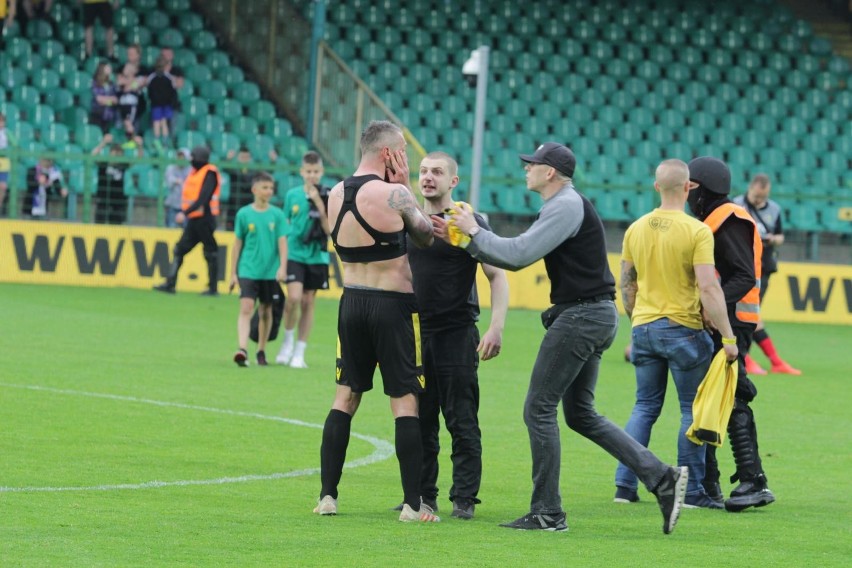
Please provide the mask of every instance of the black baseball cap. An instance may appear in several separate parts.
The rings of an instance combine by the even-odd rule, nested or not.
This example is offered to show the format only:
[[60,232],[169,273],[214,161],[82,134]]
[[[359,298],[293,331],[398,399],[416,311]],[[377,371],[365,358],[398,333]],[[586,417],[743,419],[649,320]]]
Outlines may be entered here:
[[716,194],[723,195],[729,195],[731,188],[731,174],[729,168],[723,161],[713,157],[703,156],[694,159],[688,163],[689,175],[691,181],[698,183],[709,191]]
[[561,144],[554,142],[546,142],[539,146],[532,155],[521,154],[520,159],[526,163],[541,164],[545,164],[551,166],[561,173],[569,177],[573,176],[576,164],[576,159],[572,151],[567,147]]

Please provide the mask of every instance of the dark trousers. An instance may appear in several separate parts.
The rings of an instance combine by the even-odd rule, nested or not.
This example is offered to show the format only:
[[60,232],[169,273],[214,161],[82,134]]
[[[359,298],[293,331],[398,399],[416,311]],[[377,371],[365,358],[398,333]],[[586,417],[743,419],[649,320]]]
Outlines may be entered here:
[[[735,396],[735,405],[728,424],[728,435],[737,470],[730,480],[750,481],[763,474],[762,464],[759,454],[756,427],[752,410],[748,404],[757,396],[757,388],[747,376],[744,359],[750,347],[755,326],[734,326],[733,330],[736,336],[739,353],[738,360],[738,375]],[[705,487],[719,482],[720,476],[716,454],[716,446],[708,445],[706,457]],[[713,333],[714,353],[722,348],[720,333]]]
[[470,499],[478,503],[477,495],[481,484],[482,464],[481,432],[478,421],[479,391],[477,371],[479,334],[475,324],[461,328],[432,334],[424,333],[422,337],[422,352],[426,387],[419,400],[419,410],[423,450],[423,466],[421,480],[421,495],[428,500],[436,500],[438,493],[437,483],[439,470],[438,457],[440,449],[439,434],[440,428],[439,415],[443,414],[446,427],[451,436],[452,444],[453,483],[449,493],[450,501],[457,498]]
[[183,262],[183,258],[199,243],[203,244],[204,257],[208,265],[209,290],[215,292],[217,288],[218,270],[218,245],[214,236],[216,225],[216,218],[211,215],[188,219],[180,239],[174,248],[174,258],[170,273],[167,279],[167,284],[174,289],[176,284],[178,272]]

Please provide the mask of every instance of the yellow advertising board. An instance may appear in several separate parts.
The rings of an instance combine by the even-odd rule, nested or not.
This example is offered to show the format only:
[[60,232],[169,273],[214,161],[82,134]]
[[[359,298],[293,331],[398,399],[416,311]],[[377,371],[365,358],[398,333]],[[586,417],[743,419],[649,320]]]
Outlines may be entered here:
[[[161,282],[169,270],[172,250],[180,235],[178,229],[73,224],[31,221],[0,220],[0,282],[113,287],[148,288]],[[765,320],[852,325],[852,266],[781,262],[778,273],[774,274],[761,310]],[[511,307],[541,310],[548,308],[550,287],[543,262],[540,261],[520,271],[509,273]],[[178,291],[201,291],[205,289],[207,276],[206,264],[200,246],[186,256],[177,284]],[[234,233],[221,231],[216,233],[219,249],[219,279],[222,288],[226,284]],[[336,256],[332,253],[329,290],[320,293],[320,297],[337,298],[341,294],[342,280]],[[477,277],[483,306],[490,306],[489,287],[481,270]],[[614,275],[618,278],[620,260],[618,254],[609,254],[609,262]]]

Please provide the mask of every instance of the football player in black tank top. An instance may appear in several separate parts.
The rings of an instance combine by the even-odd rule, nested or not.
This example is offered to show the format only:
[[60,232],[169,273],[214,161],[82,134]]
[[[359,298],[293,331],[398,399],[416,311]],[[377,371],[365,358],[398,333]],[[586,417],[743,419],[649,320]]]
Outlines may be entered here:
[[426,385],[419,354],[420,331],[410,268],[405,253],[406,233],[415,246],[429,246],[432,242],[432,223],[418,205],[410,188],[404,136],[398,126],[386,121],[372,121],[361,136],[361,161],[353,176],[335,186],[329,194],[328,215],[333,241],[342,261],[344,288],[339,307],[338,334],[337,386],[334,401],[324,426],[321,450],[321,489],[319,503],[313,511],[321,515],[336,515],[338,490],[348,444],[352,417],[358,409],[363,393],[372,389],[375,369],[379,365],[385,393],[390,397],[396,427],[395,438],[405,502],[398,520],[432,522],[440,520],[429,507],[421,504],[419,483],[423,454],[417,398]]

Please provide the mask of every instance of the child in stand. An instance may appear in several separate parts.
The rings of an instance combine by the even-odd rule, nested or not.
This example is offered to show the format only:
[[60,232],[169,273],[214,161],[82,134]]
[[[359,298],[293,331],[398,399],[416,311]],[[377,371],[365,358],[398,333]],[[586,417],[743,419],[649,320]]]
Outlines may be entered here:
[[64,180],[61,172],[51,159],[41,158],[32,172],[28,186],[28,193],[25,211],[33,220],[42,220],[47,219],[48,197],[52,194],[66,198],[69,192],[64,184]]
[[274,180],[268,173],[260,172],[253,177],[251,190],[254,197],[254,202],[241,208],[237,213],[234,230],[235,236],[231,265],[230,292],[238,283],[240,288],[240,308],[237,327],[239,348],[233,359],[239,367],[248,366],[247,348],[250,331],[250,323],[255,304],[259,302],[258,348],[256,359],[259,366],[267,366],[265,349],[271,327],[274,297],[280,290],[278,282],[285,281],[287,262],[287,241],[288,227],[283,211],[269,204],[274,192]]
[[178,99],[173,79],[169,73],[170,65],[166,59],[161,56],[155,64],[155,72],[147,79],[147,92],[151,107],[151,114],[154,138],[154,144],[158,152],[163,153],[164,142],[168,143],[170,130],[169,125],[173,115],[174,102]]

